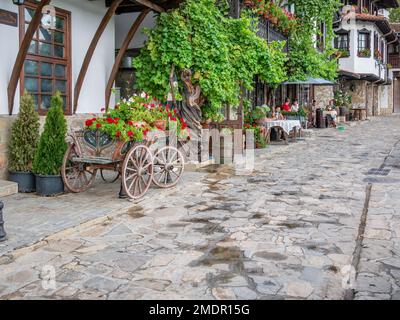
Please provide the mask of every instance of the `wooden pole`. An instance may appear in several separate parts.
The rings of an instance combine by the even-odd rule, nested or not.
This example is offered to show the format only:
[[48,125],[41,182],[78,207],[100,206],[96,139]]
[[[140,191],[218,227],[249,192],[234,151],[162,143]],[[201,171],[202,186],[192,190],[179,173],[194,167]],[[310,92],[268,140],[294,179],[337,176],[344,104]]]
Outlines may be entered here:
[[128,48],[130,43],[135,35],[139,27],[148,13],[150,12],[150,8],[146,8],[145,10],[140,13],[140,14],[134,22],[129,31],[119,51],[117,56],[111,73],[108,82],[106,89],[105,102],[106,109],[108,109],[110,101],[111,93],[114,81],[115,81],[120,66],[124,56]]
[[135,0],[136,2],[153,10],[160,13],[165,12],[165,10],[160,6],[148,0]]
[[12,115],[15,96],[16,90],[24,62],[29,49],[29,47],[35,33],[41,22],[42,16],[42,11],[45,6],[50,4],[50,0],[41,0],[37,7],[34,15],[26,31],[23,39],[21,43],[20,47],[12,72],[8,86],[7,92],[8,94],[8,107],[9,115]]
[[92,40],[85,57],[82,66],[75,86],[74,95],[74,103],[73,112],[76,113],[78,105],[79,98],[82,87],[87,71],[95,50],[100,39],[109,22],[114,15],[116,10],[123,0],[115,0],[107,11],[100,24]]

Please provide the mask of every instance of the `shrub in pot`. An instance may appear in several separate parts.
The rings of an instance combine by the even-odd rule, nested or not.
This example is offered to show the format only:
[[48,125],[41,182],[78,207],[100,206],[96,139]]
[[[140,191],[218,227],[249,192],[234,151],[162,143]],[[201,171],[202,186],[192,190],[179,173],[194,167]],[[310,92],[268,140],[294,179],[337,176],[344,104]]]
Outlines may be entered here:
[[43,133],[40,138],[39,144],[35,156],[33,164],[33,171],[36,176],[36,190],[38,195],[45,196],[54,196],[64,192],[64,186],[60,172],[64,155],[67,149],[67,144],[65,140],[67,130],[67,126],[63,111],[63,99],[58,91],[52,98],[50,108],[47,115]]
[[19,114],[12,126],[11,132],[11,136],[8,149],[9,153],[9,180],[18,183],[18,191],[24,193],[34,192],[36,188],[35,185],[35,175],[31,172],[32,168],[32,165],[39,139],[39,116],[34,107],[34,100],[26,91],[21,98]]

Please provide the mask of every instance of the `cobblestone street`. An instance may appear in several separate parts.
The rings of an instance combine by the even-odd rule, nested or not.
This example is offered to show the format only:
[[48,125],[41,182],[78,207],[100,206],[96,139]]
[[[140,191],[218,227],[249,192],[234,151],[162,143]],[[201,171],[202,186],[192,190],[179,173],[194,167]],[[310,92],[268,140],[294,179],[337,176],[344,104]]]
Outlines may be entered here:
[[[143,200],[137,203],[117,199],[118,183],[111,186],[99,181],[88,193],[76,195],[70,194],[54,199],[42,199],[32,195],[12,196],[4,199],[6,227],[10,240],[0,246],[0,299],[40,298],[49,299],[301,299],[400,299],[400,117],[382,117],[361,123],[342,132],[332,129],[316,131],[313,137],[285,146],[272,146],[257,152],[255,171],[250,175],[236,175],[231,166],[208,167],[195,173],[186,173],[182,182],[174,190],[162,191],[153,188]],[[56,288],[48,288],[42,280],[50,268],[55,268]]]

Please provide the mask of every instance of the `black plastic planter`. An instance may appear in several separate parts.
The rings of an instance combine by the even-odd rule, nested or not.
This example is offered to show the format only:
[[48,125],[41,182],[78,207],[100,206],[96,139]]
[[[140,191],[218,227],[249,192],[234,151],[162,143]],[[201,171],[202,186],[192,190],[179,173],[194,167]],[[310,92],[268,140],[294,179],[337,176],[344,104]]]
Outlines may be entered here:
[[9,172],[9,180],[18,184],[18,191],[21,193],[31,193],[36,191],[36,187],[35,176],[33,173],[27,172]]
[[40,175],[36,175],[36,192],[39,196],[50,197],[56,196],[61,194],[64,193],[64,184],[61,175],[59,176],[52,175],[46,176]]

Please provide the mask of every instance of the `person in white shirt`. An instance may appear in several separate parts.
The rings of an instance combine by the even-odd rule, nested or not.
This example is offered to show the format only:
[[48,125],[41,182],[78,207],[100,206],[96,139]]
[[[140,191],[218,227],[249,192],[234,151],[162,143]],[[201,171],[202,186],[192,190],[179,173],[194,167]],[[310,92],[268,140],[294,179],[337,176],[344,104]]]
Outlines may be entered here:
[[298,100],[295,100],[291,108],[291,111],[294,112],[298,112],[299,110],[299,105]]

